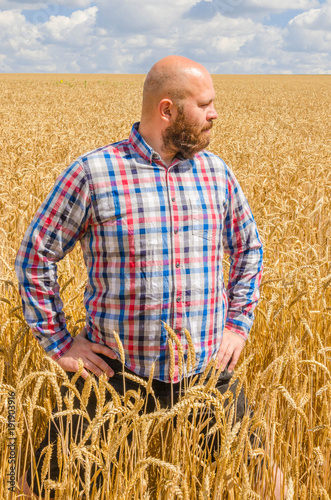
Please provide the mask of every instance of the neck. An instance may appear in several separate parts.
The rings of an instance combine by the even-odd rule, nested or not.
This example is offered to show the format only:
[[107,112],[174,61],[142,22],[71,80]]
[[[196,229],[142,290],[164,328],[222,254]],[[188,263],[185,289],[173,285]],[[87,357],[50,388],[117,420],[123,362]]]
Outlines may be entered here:
[[147,144],[156,152],[159,154],[162,160],[168,167],[172,162],[176,154],[177,153],[173,151],[165,150],[163,146],[162,134],[155,132],[152,127],[146,126],[142,120],[139,125],[138,131]]

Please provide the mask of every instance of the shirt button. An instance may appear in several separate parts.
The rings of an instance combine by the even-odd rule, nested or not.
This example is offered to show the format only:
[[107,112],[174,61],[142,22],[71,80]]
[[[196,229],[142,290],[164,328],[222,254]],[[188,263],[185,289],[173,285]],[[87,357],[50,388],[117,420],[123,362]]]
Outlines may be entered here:
[[174,231],[175,235],[176,234],[178,233],[178,229],[176,228]]
[[181,301],[181,297],[177,297],[176,301],[179,302]]
[[175,197],[173,197],[171,198],[172,202],[175,202]]
[[179,268],[180,267],[180,263],[178,261],[176,264],[176,268]]

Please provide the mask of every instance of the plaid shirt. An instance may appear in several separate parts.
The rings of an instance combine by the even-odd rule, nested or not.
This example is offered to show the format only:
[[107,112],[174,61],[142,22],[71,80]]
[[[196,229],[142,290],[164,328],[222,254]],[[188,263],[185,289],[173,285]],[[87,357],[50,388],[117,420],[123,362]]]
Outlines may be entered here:
[[[169,362],[168,335],[161,320],[173,328],[187,353],[187,342],[183,329],[187,328],[191,334],[196,352],[196,364],[191,374],[203,371],[211,357],[215,357],[220,345],[224,326],[246,339],[253,321],[253,310],[257,303],[262,270],[262,247],[250,208],[234,175],[220,158],[204,150],[188,161],[176,156],[168,169],[158,154],[149,147],[140,135],[135,124],[128,139],[90,152],[71,164],[58,178],[52,190],[37,212],[26,233],[18,253],[15,266],[19,281],[25,317],[39,343],[53,359],[58,359],[71,347],[73,340],[66,326],[57,280],[57,263],[80,241],[88,273],[88,280],[84,296],[87,336],[91,341],[105,344],[119,354],[119,350],[112,332],[117,330],[123,343],[127,368],[142,376],[148,376],[155,361],[154,378],[169,382]],[[223,283],[223,252],[230,254],[231,263],[228,286]],[[177,361],[174,382],[179,381]]]

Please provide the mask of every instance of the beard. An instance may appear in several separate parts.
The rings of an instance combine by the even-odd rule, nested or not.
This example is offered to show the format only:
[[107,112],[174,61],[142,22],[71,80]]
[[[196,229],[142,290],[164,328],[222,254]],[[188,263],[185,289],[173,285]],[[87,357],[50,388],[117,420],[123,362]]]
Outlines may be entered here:
[[209,136],[203,132],[212,128],[213,124],[211,121],[209,125],[202,128],[189,122],[185,117],[185,116],[182,106],[178,106],[178,111],[176,119],[173,124],[166,128],[162,135],[163,143],[163,149],[170,151],[174,151],[174,153],[179,153],[185,159],[192,159],[195,154],[207,147],[210,141]]

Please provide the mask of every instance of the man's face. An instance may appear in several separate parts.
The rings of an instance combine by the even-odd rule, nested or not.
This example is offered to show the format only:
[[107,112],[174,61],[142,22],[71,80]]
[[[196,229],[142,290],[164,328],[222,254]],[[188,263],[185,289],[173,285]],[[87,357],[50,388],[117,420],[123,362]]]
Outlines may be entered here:
[[180,153],[185,159],[191,159],[197,153],[207,147],[210,141],[210,130],[213,125],[213,120],[217,118],[217,114],[213,103],[215,95],[211,78],[207,82],[203,81],[199,82],[194,86],[193,91],[184,101],[182,105],[177,105],[177,114],[176,118],[172,124],[166,128],[162,135],[164,149]]

